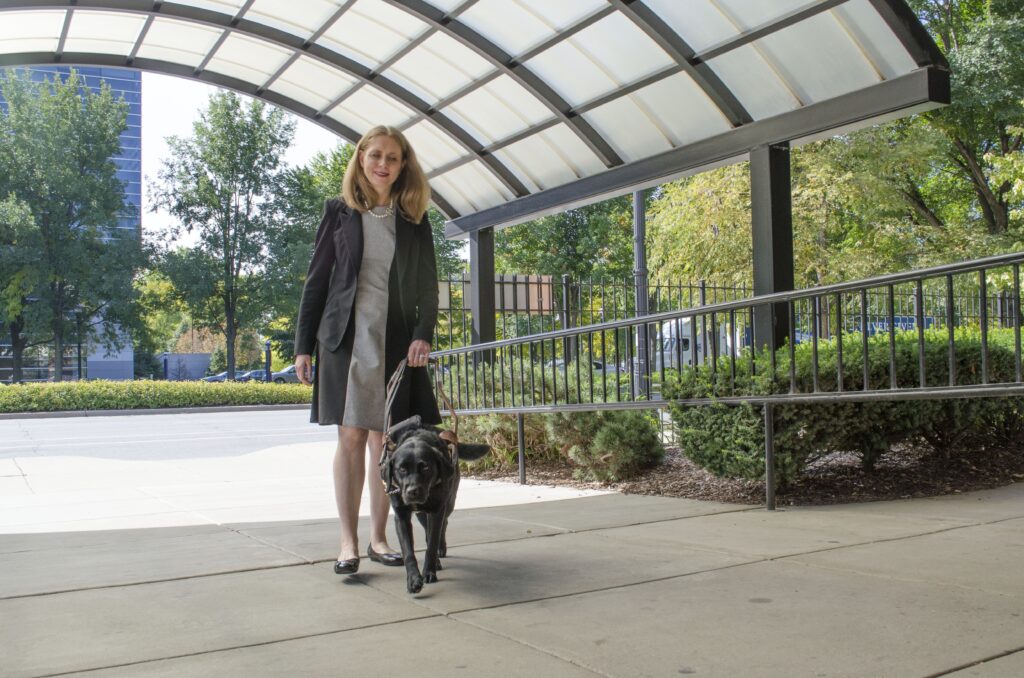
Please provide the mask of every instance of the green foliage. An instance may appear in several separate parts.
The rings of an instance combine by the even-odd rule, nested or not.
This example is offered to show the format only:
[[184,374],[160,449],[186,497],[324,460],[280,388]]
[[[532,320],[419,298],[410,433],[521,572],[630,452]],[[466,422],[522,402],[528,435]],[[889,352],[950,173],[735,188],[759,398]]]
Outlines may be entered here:
[[[552,462],[559,460],[572,462],[577,477],[605,482],[627,479],[662,459],[663,449],[656,424],[646,413],[630,410],[610,411],[578,411],[525,415],[524,420],[524,438],[527,452],[531,459]],[[543,402],[557,392],[558,403],[600,402],[603,390],[599,376],[595,376],[592,397],[589,378],[581,371],[580,391],[575,388],[575,362],[570,362],[567,369],[558,368],[553,375],[551,366],[534,365],[525,383],[518,382],[518,365],[515,376],[508,370],[503,377],[497,367],[484,363],[467,374],[456,371],[452,375],[456,383],[469,383],[472,394],[469,404],[462,400],[464,394],[454,394],[459,407],[476,406],[485,407],[504,404]],[[501,466],[515,465],[518,458],[517,418],[513,415],[486,414],[460,418],[460,439],[489,443],[494,451],[485,463]],[[615,376],[608,376],[609,392],[613,399],[619,381]],[[512,393],[512,384],[516,384],[516,393]]]
[[62,353],[65,338],[79,316],[91,322],[91,332],[105,347],[120,347],[125,339],[122,330],[131,330],[134,320],[132,274],[144,264],[145,254],[134,234],[116,231],[118,215],[126,209],[123,190],[112,159],[120,149],[119,136],[126,126],[126,104],[115,99],[106,85],[98,94],[85,87],[76,72],[36,83],[23,72],[6,71],[0,75],[0,91],[8,104],[0,113],[0,199],[4,203],[0,238],[7,243],[0,257],[0,313],[11,335],[17,365],[27,341],[54,341],[56,353]]
[[948,145],[948,159],[943,169],[961,177],[971,188],[976,208],[968,217],[977,222],[991,235],[1000,237],[1011,236],[1021,228],[1021,222],[1011,223],[1010,216],[1013,207],[1008,184],[993,176],[994,160],[1020,150],[1024,139],[1007,131],[1011,127],[1024,125],[1024,52],[1019,48],[1024,42],[1024,4],[1018,0],[996,0],[992,2],[973,0],[916,0],[914,4],[939,42],[950,64],[952,104],[925,115],[928,122],[945,135]]
[[600,203],[570,210],[499,231],[495,238],[495,266],[498,273],[523,273],[559,276],[566,273],[577,280],[591,276],[626,277],[632,273],[632,208],[628,197],[620,197]]
[[644,412],[627,410],[589,412],[564,412],[545,415],[548,438],[562,450],[575,465],[574,476],[580,479],[613,482],[631,478],[644,469],[657,464],[662,459],[664,451],[655,422]]
[[22,384],[0,387],[0,413],[84,410],[107,410],[245,405],[300,404],[308,403],[311,397],[311,388],[298,384],[269,384],[261,382],[225,383],[147,381],[97,381]]
[[[860,456],[862,465],[869,470],[896,445],[924,444],[937,453],[947,455],[972,446],[1020,443],[1024,398],[987,398],[970,400],[883,401],[782,404],[775,406],[776,475],[781,486],[791,482],[807,465],[833,452],[851,452]],[[665,399],[676,400],[670,407],[683,453],[715,474],[752,478],[763,476],[764,439],[762,413],[749,406],[684,406],[677,401],[693,398],[714,398],[737,394],[786,393],[790,388],[788,348],[778,351],[776,374],[769,374],[769,356],[761,351],[755,359],[761,373],[752,377],[748,372],[737,375],[735,388],[729,383],[727,362],[723,359],[714,374],[708,366],[684,371],[664,386]],[[956,385],[980,384],[981,344],[978,330],[958,330],[955,341]],[[929,330],[925,334],[925,385],[935,387],[949,385],[948,340],[944,331]],[[1015,378],[1012,331],[990,332],[987,358],[990,382],[1009,382]],[[919,383],[917,333],[897,332],[895,344],[896,385],[915,386]],[[889,337],[884,334],[868,338],[868,387],[874,391],[890,387]],[[864,388],[861,335],[849,334],[843,336],[843,382],[847,391]],[[825,392],[836,390],[838,370],[837,339],[819,342],[818,387]],[[812,392],[814,382],[812,345],[804,343],[794,347],[794,392]]]
[[[474,462],[474,467],[484,468],[491,466],[503,468],[517,465],[518,451],[517,423],[515,415],[486,414],[460,417],[459,424],[459,438],[471,442],[484,442],[492,446],[492,453],[478,462]],[[530,459],[551,462],[560,459],[559,450],[550,441],[547,434],[545,415],[524,415],[524,441],[526,453]]]
[[292,138],[295,124],[280,111],[254,99],[247,105],[234,93],[220,92],[212,95],[190,138],[168,137],[171,156],[164,164],[154,191],[156,202],[178,219],[178,226],[169,234],[173,239],[188,231],[198,236],[195,246],[165,249],[160,271],[172,282],[177,300],[187,307],[196,326],[216,331],[226,337],[228,373],[236,370],[235,345],[240,330],[266,324],[271,307],[273,285],[268,285],[267,264],[269,246],[277,241],[283,228],[275,208],[283,174],[282,157]]

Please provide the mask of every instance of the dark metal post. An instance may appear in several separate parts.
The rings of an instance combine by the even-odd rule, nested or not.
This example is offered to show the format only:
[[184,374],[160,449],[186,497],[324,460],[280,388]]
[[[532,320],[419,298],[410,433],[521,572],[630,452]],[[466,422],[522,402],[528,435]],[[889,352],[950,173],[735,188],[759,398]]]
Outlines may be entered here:
[[[640,318],[649,314],[649,299],[648,272],[646,264],[646,228],[645,195],[644,191],[636,191],[633,195],[634,272],[634,289],[636,316]],[[638,365],[634,377],[636,393],[642,393],[646,399],[650,400],[650,381],[642,376],[648,374],[648,352],[649,342],[647,325],[643,324],[638,327],[637,338],[637,349]]]
[[773,405],[767,402],[764,406],[765,440],[765,463],[766,467],[765,471],[766,487],[766,506],[767,510],[775,510],[776,506],[775,497],[775,482],[774,455],[775,450],[774,437],[774,424]]
[[526,484],[525,463],[525,442],[524,415],[520,413],[516,415],[517,419],[518,456],[519,480],[520,484]]
[[82,319],[80,311],[76,311],[77,337],[77,380],[82,381],[83,364],[82,359]]
[[[754,296],[794,289],[793,242],[789,143],[754,148],[750,154]],[[786,304],[774,304],[774,314],[771,306],[754,307],[754,341],[756,346],[770,345],[773,349],[782,345],[791,334]]]
[[473,344],[484,343],[494,341],[496,337],[495,325],[494,258],[494,228],[487,228],[470,234],[470,271],[472,323],[471,339]]
[[265,342],[265,357],[264,382],[272,382],[271,364],[272,362],[271,349],[271,340],[267,339]]
[[[568,329],[575,326],[573,314],[571,308],[572,294],[571,277],[567,274],[563,274],[561,279],[562,281],[562,329]],[[567,366],[576,354],[575,337],[570,337],[565,339],[563,346],[564,358]]]

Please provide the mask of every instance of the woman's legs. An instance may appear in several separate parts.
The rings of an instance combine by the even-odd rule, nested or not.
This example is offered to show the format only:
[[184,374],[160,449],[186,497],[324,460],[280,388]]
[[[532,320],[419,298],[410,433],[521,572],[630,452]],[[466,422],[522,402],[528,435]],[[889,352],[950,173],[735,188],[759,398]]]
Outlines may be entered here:
[[379,431],[368,431],[368,441],[369,463],[366,468],[366,478],[369,489],[371,529],[370,545],[376,553],[393,553],[387,542],[386,533],[387,520],[389,514],[390,502],[380,477],[379,464],[382,452],[383,433]]
[[358,536],[357,532],[359,508],[361,498],[365,468],[365,450],[368,430],[354,427],[338,426],[338,445],[333,465],[336,502],[341,525],[341,539],[339,561],[358,557]]

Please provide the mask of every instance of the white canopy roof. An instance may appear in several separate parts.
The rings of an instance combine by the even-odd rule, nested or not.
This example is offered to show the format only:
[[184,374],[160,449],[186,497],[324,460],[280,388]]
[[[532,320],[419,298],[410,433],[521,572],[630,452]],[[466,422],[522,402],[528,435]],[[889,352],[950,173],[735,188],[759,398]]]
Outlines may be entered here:
[[449,236],[514,223],[545,213],[645,186],[742,157],[755,146],[792,140],[948,102],[948,73],[943,58],[912,12],[899,0],[180,0],[173,3],[149,0],[0,0],[0,66],[52,63],[107,65],[169,73],[212,83],[266,99],[354,141],[371,126],[382,123],[402,128],[417,150],[433,187],[436,205],[450,217]]

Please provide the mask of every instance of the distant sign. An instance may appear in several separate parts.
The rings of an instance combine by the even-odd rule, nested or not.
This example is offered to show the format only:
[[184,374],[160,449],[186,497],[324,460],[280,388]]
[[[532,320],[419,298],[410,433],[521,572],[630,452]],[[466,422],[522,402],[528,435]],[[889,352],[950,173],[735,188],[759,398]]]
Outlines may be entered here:
[[[893,323],[896,330],[911,330],[916,329],[916,317],[911,315],[897,315],[893,317]],[[889,317],[882,317],[871,320],[868,324],[868,334],[871,335],[882,332],[889,332]],[[924,316],[924,328],[927,329],[935,326],[935,317],[931,316]]]
[[[504,274],[496,276],[495,284],[495,306],[498,311],[509,311],[543,313],[553,313],[555,309],[554,302],[553,277],[549,275],[519,275]],[[461,285],[464,295],[463,303],[466,309],[473,311],[473,287],[469,279],[450,283],[441,280],[439,290],[439,310],[448,310],[452,308],[451,287]]]

